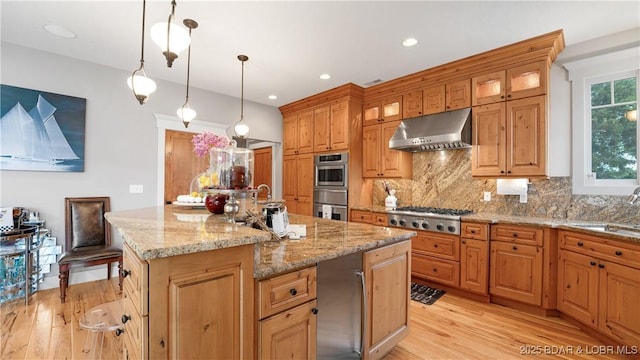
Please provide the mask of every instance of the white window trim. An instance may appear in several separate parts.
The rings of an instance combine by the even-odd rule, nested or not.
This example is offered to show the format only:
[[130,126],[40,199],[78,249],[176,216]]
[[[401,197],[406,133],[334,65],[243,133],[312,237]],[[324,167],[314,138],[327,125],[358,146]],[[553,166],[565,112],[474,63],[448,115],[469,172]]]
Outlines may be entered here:
[[[569,79],[571,83],[572,115],[572,188],[573,194],[612,195],[629,195],[639,185],[638,180],[590,180],[586,170],[590,168],[591,155],[588,150],[591,146],[591,128],[585,119],[590,118],[588,114],[591,105],[585,102],[586,85],[590,78],[630,71],[638,72],[638,64],[640,64],[640,46],[568,63],[563,65],[569,72]],[[637,129],[640,140],[640,125]]]

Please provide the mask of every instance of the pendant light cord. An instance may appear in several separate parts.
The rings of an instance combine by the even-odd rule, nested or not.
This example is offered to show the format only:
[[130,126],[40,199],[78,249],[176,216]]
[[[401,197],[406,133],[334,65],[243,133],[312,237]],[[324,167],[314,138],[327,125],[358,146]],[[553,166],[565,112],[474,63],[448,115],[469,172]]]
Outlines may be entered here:
[[172,0],[171,4],[172,6],[172,10],[170,15],[169,16],[167,24],[168,24],[167,29],[167,47],[166,51],[170,54],[170,30],[172,22],[172,19],[176,18],[175,17],[175,13],[176,1]]
[[146,5],[146,0],[143,0],[143,12],[142,17],[143,15],[142,24],[142,34],[141,58],[140,63],[141,61],[141,67],[143,66],[144,62],[144,44],[145,38],[144,33],[145,29]]
[[[189,44],[188,51],[187,70],[187,80],[186,87],[187,85],[186,94],[186,100],[188,103],[189,95],[190,73],[190,58],[191,48],[191,44]],[[189,31],[189,37],[191,37],[192,28],[190,26]]]
[[240,121],[244,120],[243,119],[243,101],[244,95],[243,97],[244,89],[244,64],[246,60],[242,60],[242,66],[241,85],[241,114]]

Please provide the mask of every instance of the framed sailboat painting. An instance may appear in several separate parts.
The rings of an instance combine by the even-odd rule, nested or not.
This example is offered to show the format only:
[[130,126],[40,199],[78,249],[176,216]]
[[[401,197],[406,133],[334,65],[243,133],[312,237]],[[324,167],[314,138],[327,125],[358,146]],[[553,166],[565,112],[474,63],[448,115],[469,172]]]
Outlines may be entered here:
[[73,172],[84,172],[85,126],[86,99],[1,84],[0,89],[0,170],[58,171]]

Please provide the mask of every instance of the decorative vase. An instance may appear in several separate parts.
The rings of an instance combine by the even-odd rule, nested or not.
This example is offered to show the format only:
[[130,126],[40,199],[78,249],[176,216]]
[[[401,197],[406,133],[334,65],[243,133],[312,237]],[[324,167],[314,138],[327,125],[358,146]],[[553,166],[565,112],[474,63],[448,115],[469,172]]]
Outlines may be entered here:
[[205,206],[207,210],[214,214],[224,214],[224,207],[228,198],[228,195],[216,194],[213,195],[211,194],[206,196],[205,201]]

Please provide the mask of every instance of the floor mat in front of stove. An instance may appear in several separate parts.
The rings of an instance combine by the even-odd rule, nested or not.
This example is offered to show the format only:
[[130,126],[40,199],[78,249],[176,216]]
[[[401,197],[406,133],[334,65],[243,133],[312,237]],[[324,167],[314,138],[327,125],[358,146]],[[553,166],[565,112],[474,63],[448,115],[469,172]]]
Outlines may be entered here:
[[446,293],[446,291],[438,289],[415,283],[411,283],[411,300],[417,301],[426,305],[431,305],[437,301],[441,297]]

